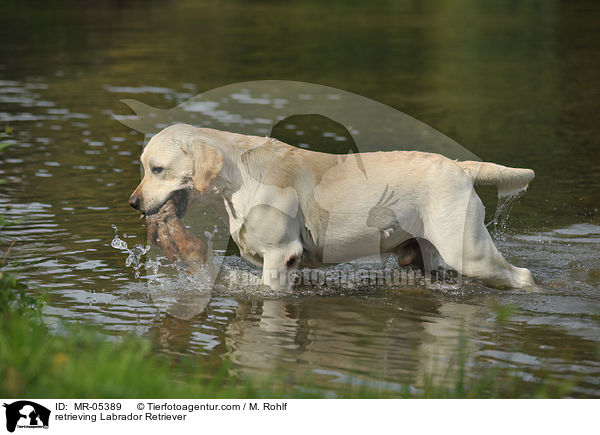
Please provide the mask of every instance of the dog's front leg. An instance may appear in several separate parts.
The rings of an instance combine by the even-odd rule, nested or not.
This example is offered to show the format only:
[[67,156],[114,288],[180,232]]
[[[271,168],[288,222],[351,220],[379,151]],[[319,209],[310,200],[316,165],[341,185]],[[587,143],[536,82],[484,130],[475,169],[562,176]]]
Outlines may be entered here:
[[288,288],[292,285],[292,272],[299,266],[302,254],[302,248],[301,243],[297,242],[287,246],[274,249],[268,251],[263,254],[263,270],[262,283],[270,287],[275,290],[284,290]]

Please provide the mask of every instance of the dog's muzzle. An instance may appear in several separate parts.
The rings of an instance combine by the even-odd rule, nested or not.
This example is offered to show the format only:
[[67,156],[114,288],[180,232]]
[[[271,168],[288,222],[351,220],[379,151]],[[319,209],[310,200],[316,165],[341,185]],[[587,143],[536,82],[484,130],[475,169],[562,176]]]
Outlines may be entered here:
[[128,202],[130,206],[134,208],[135,210],[140,211],[141,201],[141,197],[137,194],[135,193],[131,195]]
[[172,193],[163,204],[150,210],[141,210],[142,199],[140,194],[134,193],[132,194],[128,201],[129,205],[144,215],[151,215],[157,213],[167,202],[172,201],[175,207],[176,217],[181,218],[185,215],[189,201],[189,193],[185,188],[180,190],[177,190]]

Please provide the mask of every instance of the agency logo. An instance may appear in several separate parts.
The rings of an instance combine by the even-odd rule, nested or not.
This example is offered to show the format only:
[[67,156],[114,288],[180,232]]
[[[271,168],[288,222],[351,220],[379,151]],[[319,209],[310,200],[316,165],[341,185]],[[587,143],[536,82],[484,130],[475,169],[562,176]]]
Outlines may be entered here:
[[[255,137],[255,141],[239,154],[207,144],[203,149],[215,159],[198,158],[202,164],[194,183],[207,183],[223,169],[218,156],[236,163],[236,173],[244,173],[245,210],[271,217],[271,222],[291,222],[302,218],[301,198],[310,198],[319,222],[319,235],[309,226],[303,225],[302,239],[307,252],[302,267],[314,261],[313,271],[322,264],[337,265],[353,261],[358,274],[343,274],[353,285],[364,283],[357,277],[384,268],[393,244],[399,267],[416,268],[429,280],[439,270],[446,269],[438,252],[424,237],[425,228],[420,215],[406,212],[407,201],[396,173],[383,171],[371,160],[365,160],[362,153],[385,151],[418,151],[441,154],[454,160],[479,161],[478,157],[442,133],[402,112],[384,104],[340,89],[309,83],[289,81],[266,80],[236,83],[203,92],[169,109],[158,109],[131,99],[123,100],[136,114],[114,116],[118,121],[150,138],[172,125],[180,123]],[[144,253],[150,275],[170,275],[181,284],[168,287],[162,279],[148,280],[148,293],[155,303],[175,317],[188,319],[203,311],[209,302],[213,288],[237,283],[252,292],[261,285],[261,275],[225,260],[225,255],[213,254],[227,252],[230,238],[249,235],[242,226],[250,225],[243,219],[220,218],[210,205],[188,195],[188,190],[179,190],[154,217],[146,220],[149,241],[163,251],[168,260],[191,273],[190,278],[170,272],[161,261],[162,255],[140,244],[131,249],[116,234],[111,246],[128,254],[126,265],[134,265],[137,271]],[[335,159],[321,161],[319,175],[302,197],[293,185],[279,175],[282,167],[271,151],[279,140],[293,146],[338,155]],[[289,288],[292,283],[309,286],[320,285],[321,279],[313,280],[314,273],[297,277],[298,256],[290,255],[283,263],[268,270],[262,277],[273,288]],[[453,234],[457,248],[455,266],[460,269],[463,244],[461,226]],[[347,202],[328,186],[343,185],[346,192],[353,192]],[[157,201],[163,191],[146,186],[147,196]],[[359,235],[354,242],[341,248],[338,241],[347,239],[348,234]],[[470,196],[451,206],[466,211]],[[327,285],[348,286],[333,275]],[[192,286],[195,292],[182,296],[180,289]],[[261,236],[255,242],[271,244]],[[376,286],[377,278],[368,282]],[[188,228],[182,221],[184,214]]]
[[34,429],[41,428],[47,429],[49,425],[49,420],[51,411],[43,406],[31,401],[22,400],[7,404],[2,404],[6,409],[6,427],[9,432],[14,432],[16,428]]
[[[472,186],[476,184],[497,184],[499,199],[524,191],[534,172],[479,162],[479,158],[437,130],[387,105],[340,89],[308,83],[269,80],[237,83],[210,90],[167,110],[157,109],[134,100],[123,100],[136,114],[114,117],[126,125],[151,138],[143,151],[145,161],[162,162],[142,169],[144,177],[130,197],[130,205],[143,214],[149,241],[161,249],[168,260],[178,266],[174,274],[166,272],[178,281],[175,285],[165,285],[161,258],[146,256],[148,275],[148,293],[156,304],[175,317],[189,319],[205,310],[214,288],[241,287],[253,292],[264,287],[278,292],[291,290],[295,286],[341,287],[392,284],[377,271],[414,271],[423,285],[439,284],[452,289],[461,288],[463,271],[499,286],[533,282],[529,271],[512,267],[500,256],[483,222],[485,211]],[[116,235],[110,245],[128,254],[126,265],[135,264],[137,274],[141,256],[149,250],[140,244],[131,249]],[[247,263],[264,269],[256,274],[243,263],[225,258],[231,239]],[[329,279],[311,279],[322,265],[337,273]],[[182,269],[191,274],[190,280],[177,273]],[[194,289],[192,293],[181,294],[181,288]],[[376,154],[381,151],[404,151],[400,153]],[[188,206],[192,201],[198,208]]]

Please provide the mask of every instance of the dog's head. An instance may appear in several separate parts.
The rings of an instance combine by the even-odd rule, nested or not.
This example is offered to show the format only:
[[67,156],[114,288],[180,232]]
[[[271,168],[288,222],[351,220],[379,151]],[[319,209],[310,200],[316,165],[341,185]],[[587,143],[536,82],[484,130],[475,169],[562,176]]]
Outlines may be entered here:
[[142,153],[141,160],[144,171],[144,177],[129,199],[129,204],[144,215],[153,214],[161,208],[174,192],[182,190],[194,189],[200,193],[205,193],[222,169],[223,161],[223,156],[213,139],[203,133],[202,130],[185,124],[177,124],[166,128],[152,138]]

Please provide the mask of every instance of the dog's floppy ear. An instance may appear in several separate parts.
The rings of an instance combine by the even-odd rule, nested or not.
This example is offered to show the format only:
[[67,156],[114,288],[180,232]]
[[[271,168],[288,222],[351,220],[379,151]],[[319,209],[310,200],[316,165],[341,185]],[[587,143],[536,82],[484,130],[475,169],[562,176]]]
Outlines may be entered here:
[[218,175],[222,169],[224,157],[220,150],[208,140],[204,138],[200,138],[190,141],[188,148],[188,152],[192,162],[192,178],[195,189],[201,193],[205,193],[211,183]]

